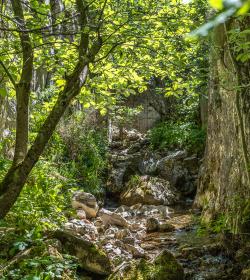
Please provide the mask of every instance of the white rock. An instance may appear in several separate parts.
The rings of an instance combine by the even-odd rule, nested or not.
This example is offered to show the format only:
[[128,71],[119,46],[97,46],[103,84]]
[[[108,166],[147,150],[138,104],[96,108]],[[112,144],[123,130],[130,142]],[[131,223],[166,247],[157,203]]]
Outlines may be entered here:
[[110,211],[103,208],[98,212],[98,215],[101,219],[105,225],[116,225],[122,227],[128,227],[129,225],[129,224],[126,219],[121,216],[120,214],[113,212]]
[[79,235],[84,236],[91,240],[95,240],[97,238],[98,234],[98,232],[94,224],[86,220],[81,220],[73,219],[65,224],[64,227],[67,230],[71,231],[71,232]]
[[99,208],[95,197],[92,194],[84,192],[85,191],[78,191],[74,193],[72,199],[72,207],[75,209],[80,209],[85,211],[87,218],[95,218]]

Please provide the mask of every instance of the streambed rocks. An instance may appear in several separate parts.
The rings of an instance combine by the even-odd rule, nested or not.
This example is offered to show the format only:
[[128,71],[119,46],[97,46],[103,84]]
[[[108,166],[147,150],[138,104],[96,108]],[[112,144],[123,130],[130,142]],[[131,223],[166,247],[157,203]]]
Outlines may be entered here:
[[[193,197],[196,190],[199,166],[199,158],[195,155],[189,155],[186,150],[160,151],[155,151],[151,149],[149,141],[146,136],[134,130],[132,132],[133,137],[126,137],[130,132],[126,130],[126,133],[121,137],[119,133],[115,133],[114,141],[110,143],[109,158],[110,163],[109,170],[109,175],[107,185],[107,192],[116,196],[117,197],[122,193],[126,192],[128,188],[128,183],[133,176],[137,175],[142,177],[146,175],[153,178],[158,178],[155,180],[164,180],[170,184],[170,187],[175,189],[184,197]],[[135,136],[137,132],[137,138]]]
[[131,206],[139,203],[145,205],[173,205],[178,199],[178,194],[177,190],[172,187],[169,182],[159,178],[155,177],[146,176],[138,177],[138,181],[126,191],[121,194],[121,203],[125,205]]
[[[179,203],[183,199],[182,195],[191,192],[186,186],[190,176],[195,176],[195,171],[191,170],[192,162],[195,158],[188,159],[186,151],[178,151],[159,153],[150,150],[148,139],[143,135],[135,131],[125,131],[122,136],[119,130],[117,130],[110,145],[110,152],[109,157],[110,167],[106,191],[112,197],[119,198],[120,207],[114,208],[100,208],[95,197],[83,191],[77,191],[72,197],[72,205],[76,212],[78,219],[74,219],[65,224],[65,230],[72,235],[88,242],[103,251],[105,256],[109,261],[113,277],[117,277],[125,269],[126,278],[109,278],[113,279],[136,279],[130,277],[134,272],[146,279],[152,279],[145,276],[145,271],[156,273],[154,279],[183,279],[183,270],[172,254],[164,249],[167,243],[170,247],[176,242],[174,234],[183,224],[173,219],[174,211],[169,207]],[[90,269],[88,264],[83,264],[84,260],[76,249],[75,253],[79,260],[82,267],[101,276],[104,272],[99,269]]]
[[184,280],[184,271],[182,267],[175,258],[171,252],[167,250],[163,250],[162,252],[151,261],[147,261],[143,259],[139,262],[132,262],[126,265],[124,265],[115,273],[108,278],[110,280],[121,280],[125,279],[130,280],[140,279],[145,280]]

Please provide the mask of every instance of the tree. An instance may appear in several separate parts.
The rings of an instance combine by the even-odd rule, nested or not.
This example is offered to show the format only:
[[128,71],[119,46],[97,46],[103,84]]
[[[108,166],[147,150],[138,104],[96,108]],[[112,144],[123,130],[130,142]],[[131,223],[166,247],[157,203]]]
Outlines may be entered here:
[[208,112],[209,110],[208,123],[207,144],[203,169],[196,198],[196,204],[203,208],[203,217],[204,221],[209,222],[223,215],[225,222],[225,226],[235,233],[243,232],[249,234],[250,216],[250,189],[249,124],[250,117],[249,88],[250,73],[249,62],[249,30],[250,18],[248,14],[236,16],[216,27],[213,33],[211,56],[211,65]]
[[[100,1],[78,0],[73,3],[67,0],[63,1],[63,9],[57,13],[51,10],[54,0],[49,5],[41,1],[28,1],[12,0],[11,8],[5,3],[4,24],[0,29],[5,33],[4,39],[1,43],[2,51],[0,55],[3,67],[9,78],[8,90],[13,94],[13,88],[17,96],[17,114],[16,145],[15,158],[13,164],[0,185],[0,219],[5,216],[18,197],[26,181],[29,174],[43,152],[60,119],[69,105],[76,96],[80,94],[84,107],[95,106],[103,113],[117,100],[115,95],[132,93],[136,90],[144,91],[151,76],[164,77],[168,82],[167,93],[172,94],[193,92],[194,88],[200,85],[194,75],[193,80],[187,81],[186,73],[190,71],[194,72],[199,70],[194,57],[199,48],[191,42],[185,40],[185,34],[202,21],[205,8],[197,15],[197,8],[203,1],[180,6],[181,2],[173,0],[167,4],[163,1],[132,1],[104,0]],[[32,73],[37,73],[38,69],[45,69],[51,76],[53,96],[51,96],[50,103],[53,107],[40,129],[34,141],[26,153],[28,141],[28,105],[32,82]],[[19,81],[16,86],[15,82],[19,76]],[[21,62],[23,66],[20,72]]]

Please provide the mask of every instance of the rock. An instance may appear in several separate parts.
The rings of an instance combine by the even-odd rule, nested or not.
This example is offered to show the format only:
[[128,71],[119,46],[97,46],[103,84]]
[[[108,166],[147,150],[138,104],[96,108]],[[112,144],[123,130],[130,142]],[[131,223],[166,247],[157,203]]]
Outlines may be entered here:
[[112,154],[111,160],[111,167],[109,172],[109,176],[107,184],[107,190],[111,193],[120,193],[124,188],[124,184],[129,180],[130,176],[136,174],[138,171],[138,165],[142,157],[141,152],[139,152],[132,154],[127,154],[127,152],[122,153],[120,150],[118,154]]
[[175,227],[171,224],[167,222],[162,222],[164,223],[159,222],[156,218],[152,217],[146,220],[146,230],[148,233],[153,232],[171,232],[175,230]]
[[185,167],[193,174],[198,174],[199,166],[199,160],[196,155],[193,155],[193,156],[185,158],[183,161]]
[[129,165],[125,163],[125,164],[117,168],[115,168],[113,167],[110,173],[108,182],[107,187],[110,193],[111,192],[115,192],[113,193],[119,192],[121,191],[124,185],[124,177],[127,170],[127,165]]
[[143,136],[138,130],[134,129],[130,129],[132,130],[127,130],[125,131],[126,137],[128,140],[132,141],[136,141],[144,139],[143,138]]
[[61,241],[64,249],[69,252],[69,254],[76,256],[78,259],[80,266],[87,271],[100,275],[109,275],[111,272],[111,265],[109,259],[106,254],[101,248],[97,247],[94,243],[67,230],[56,230],[53,234],[55,238]]
[[187,196],[195,194],[197,183],[196,181],[199,168],[199,159],[195,156],[190,157],[186,157],[186,151],[177,151],[161,159],[157,162],[156,173],[159,177],[169,181],[172,186],[174,187],[184,195]]
[[122,279],[130,280],[134,280],[138,279],[143,280],[184,280],[184,271],[181,265],[177,261],[170,251],[164,250],[155,258],[153,262],[147,261],[143,259],[138,263],[134,262],[127,263],[120,267],[118,271],[112,274],[107,280],[124,280]]
[[146,221],[146,231],[149,232],[155,232],[159,231],[160,225],[159,221],[155,218],[151,217],[152,218],[148,218]]
[[131,231],[130,233],[129,229],[124,229],[117,231],[115,234],[115,238],[120,240],[124,239],[124,238],[129,236],[130,238],[131,234]]
[[110,239],[114,239],[115,238],[115,234],[118,232],[118,228],[110,227],[112,228],[108,228],[105,232],[104,235],[105,239],[104,242],[105,244],[108,240],[108,243]]
[[172,224],[165,222],[164,223],[160,223],[159,226],[159,231],[162,232],[170,232],[175,231],[175,228]]
[[98,234],[97,228],[94,225],[94,224],[87,220],[79,220],[73,219],[65,224],[64,227],[66,230],[70,231],[75,234],[78,234],[84,236],[88,239],[90,240],[94,240],[97,238]]
[[95,218],[99,208],[95,197],[92,194],[84,192],[85,191],[77,191],[73,194],[72,201],[72,207],[79,210],[81,209],[85,211],[87,218]]
[[84,210],[80,209],[78,209],[77,211],[76,209],[77,217],[80,219],[84,219],[82,220],[86,219],[86,212]]
[[127,218],[129,218],[133,216],[134,214],[133,210],[130,209],[130,207],[123,205],[119,207],[113,212],[118,213],[122,216],[122,217],[126,219]]
[[144,230],[145,228],[141,222],[138,222],[131,224],[129,228],[132,232],[136,232]]
[[178,195],[175,189],[171,187],[169,182],[159,178],[155,177],[143,176],[135,186],[133,186],[129,189],[121,194],[121,203],[130,206],[140,203],[142,204],[155,205],[171,205],[175,203],[178,199]]
[[142,161],[140,162],[138,167],[141,174],[144,175],[155,175],[157,170],[157,164],[159,159],[153,154],[149,154],[151,155],[146,155]]
[[[160,216],[165,219],[169,219],[170,218],[169,214],[170,215],[171,210],[169,207],[162,205],[143,205],[133,210],[135,210],[135,215],[138,216],[148,217],[158,215],[156,216]],[[134,207],[133,205],[131,208]]]
[[120,214],[113,212],[110,211],[103,208],[97,213],[105,225],[116,225],[122,227],[128,227],[129,225],[129,224],[126,219],[123,218]]
[[125,239],[121,240],[126,244],[135,245],[136,241],[137,240],[133,237],[131,236],[127,236],[123,238]]
[[130,252],[133,256],[135,258],[141,258],[145,257],[145,252],[140,246],[136,244],[134,245],[129,244],[125,244],[125,246],[126,250]]
[[113,266],[117,267],[119,265],[125,260],[127,261],[132,259],[132,254],[128,252],[124,249],[124,244],[116,244],[117,242],[112,243],[110,242],[104,246],[104,248],[108,255],[113,265]]

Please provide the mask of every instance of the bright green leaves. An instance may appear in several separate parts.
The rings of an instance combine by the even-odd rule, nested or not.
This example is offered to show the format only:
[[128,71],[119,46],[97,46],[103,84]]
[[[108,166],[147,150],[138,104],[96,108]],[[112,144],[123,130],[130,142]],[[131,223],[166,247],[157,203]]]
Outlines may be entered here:
[[218,14],[217,14],[206,23],[204,24],[199,28],[191,33],[191,36],[207,36],[209,31],[220,24],[222,24],[228,20],[228,19],[234,15],[244,15],[249,11],[250,7],[250,0],[209,0],[210,5],[214,8],[220,11],[219,12]]
[[240,9],[239,12],[240,13],[242,14],[247,12],[250,3],[249,0],[209,0],[209,4],[214,8],[220,10],[224,9],[228,9],[233,8]]
[[248,62],[250,59],[250,44],[249,40],[250,30],[249,28],[244,29],[244,27],[242,31],[238,26],[238,28],[230,30],[229,32],[229,36],[230,42],[233,47],[234,55],[236,56],[236,60],[241,62],[244,63]]
[[223,8],[223,0],[209,0],[209,4],[214,8],[220,10],[224,9]]

